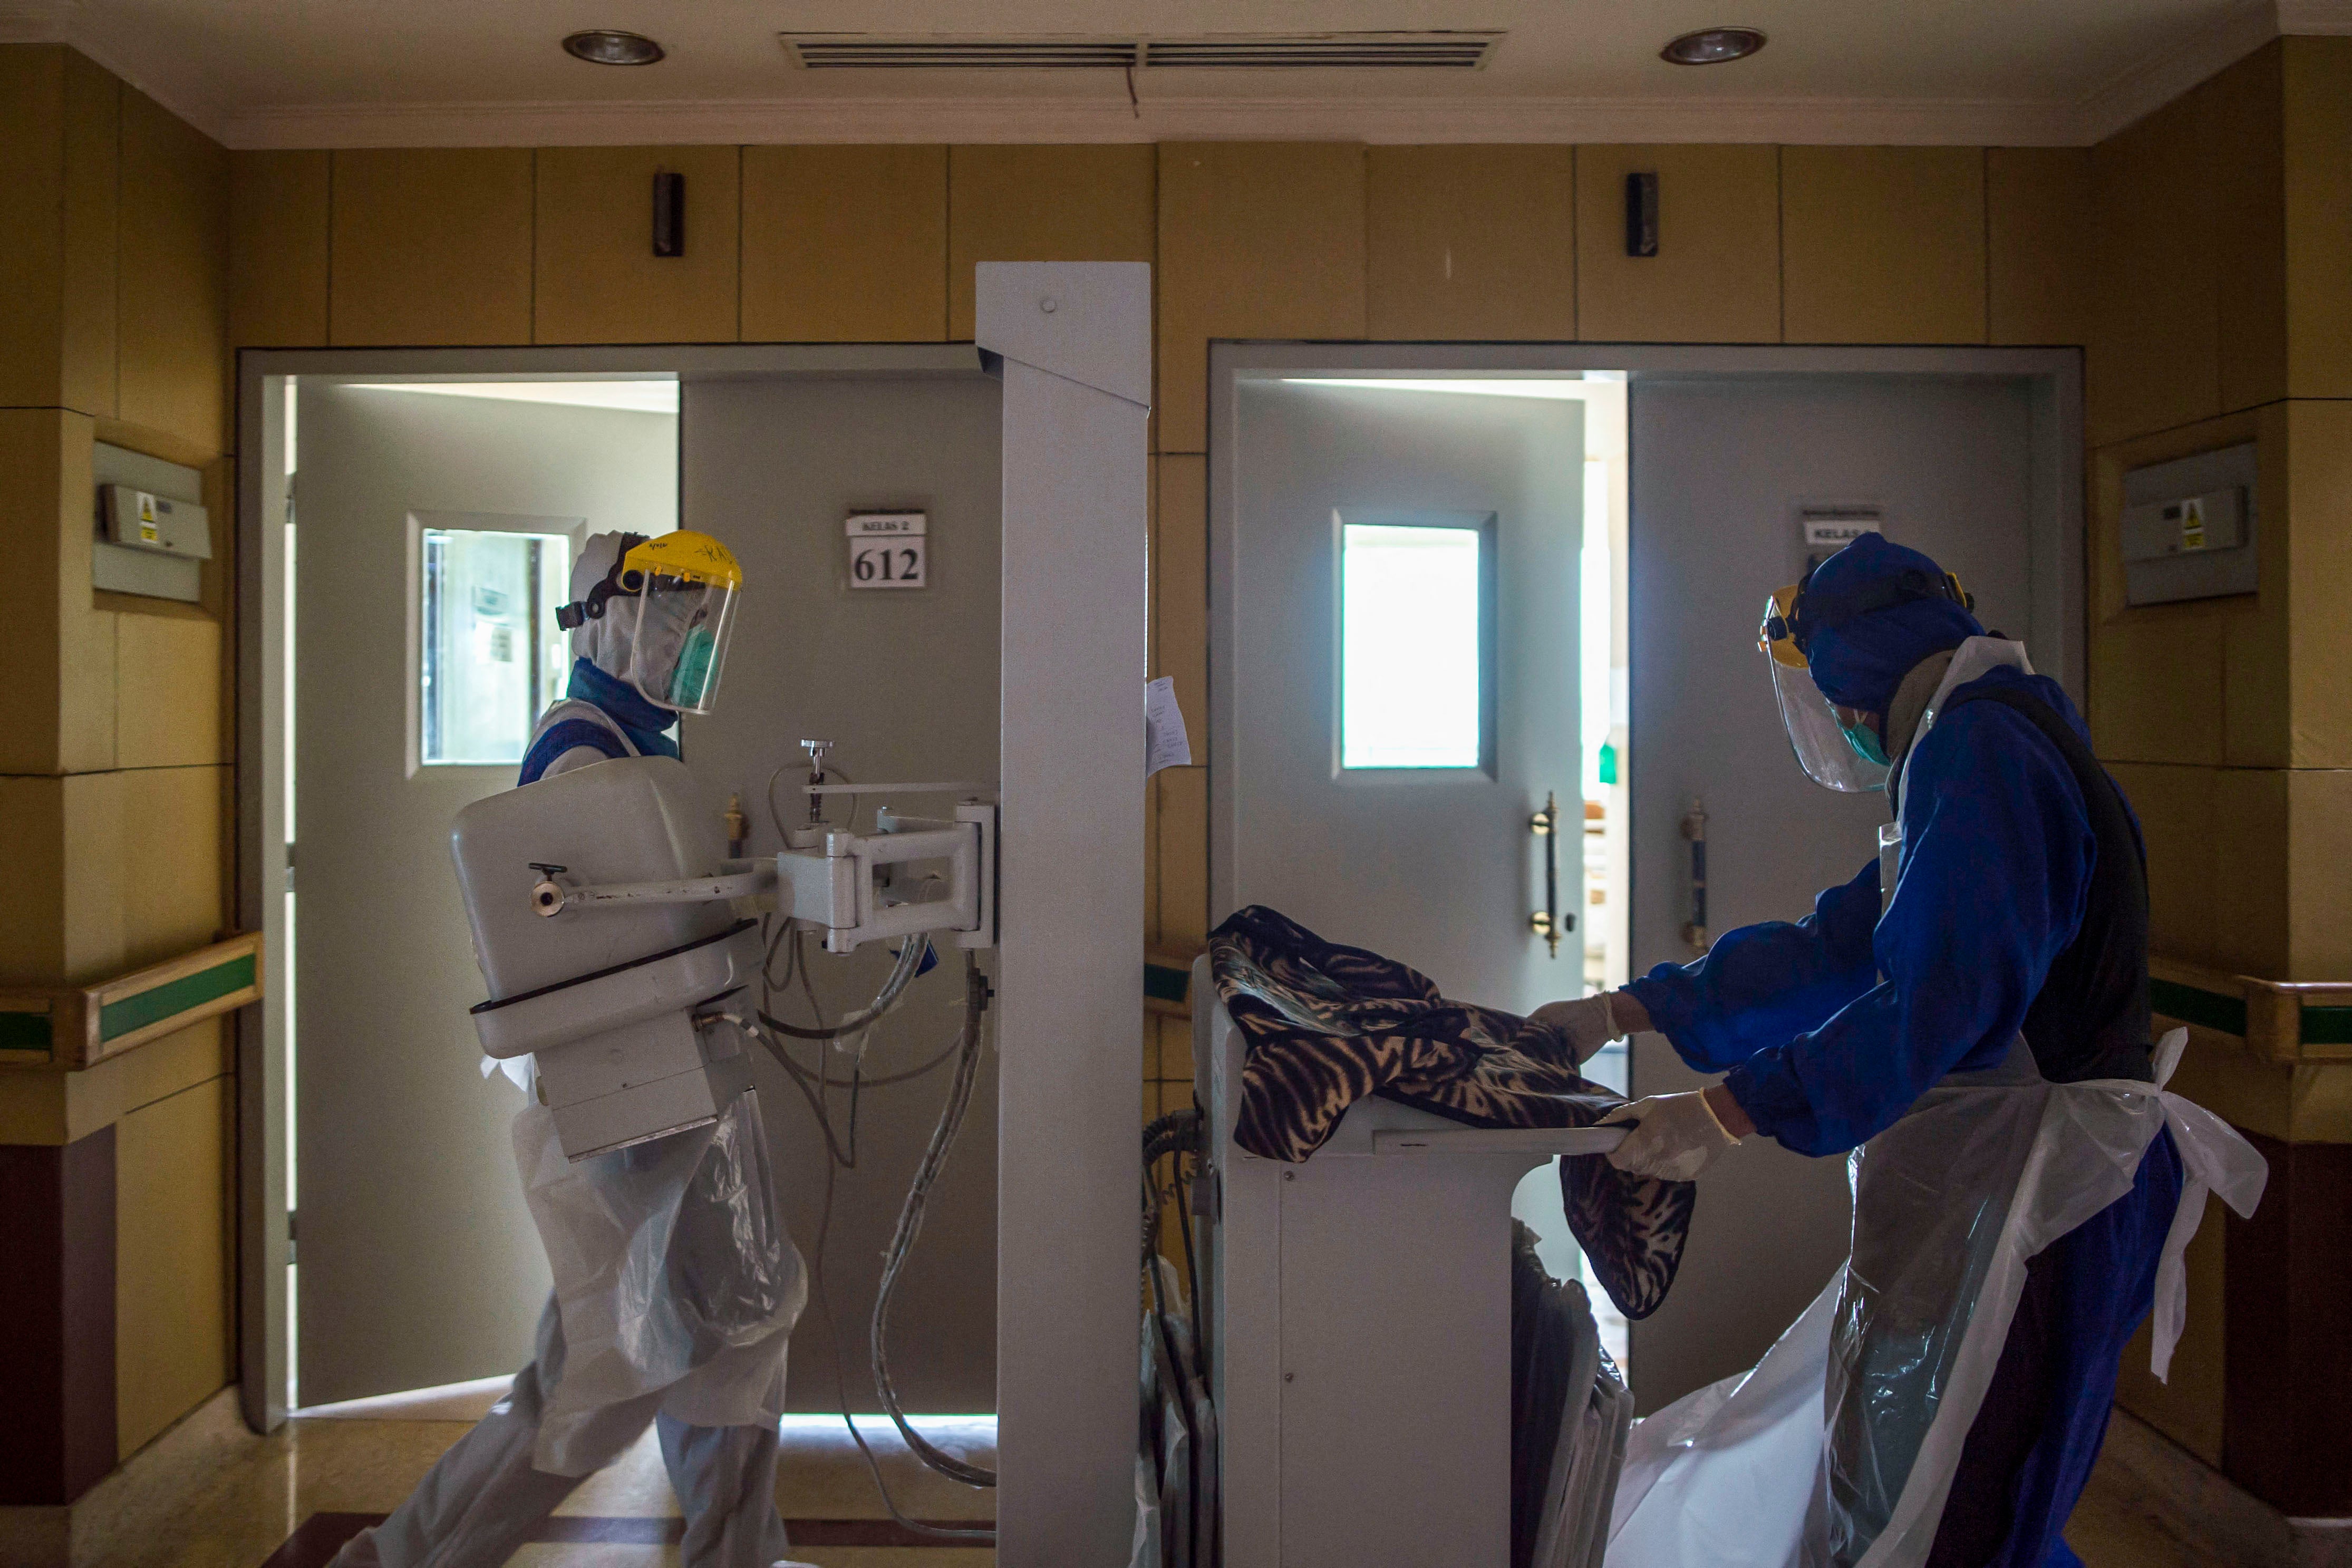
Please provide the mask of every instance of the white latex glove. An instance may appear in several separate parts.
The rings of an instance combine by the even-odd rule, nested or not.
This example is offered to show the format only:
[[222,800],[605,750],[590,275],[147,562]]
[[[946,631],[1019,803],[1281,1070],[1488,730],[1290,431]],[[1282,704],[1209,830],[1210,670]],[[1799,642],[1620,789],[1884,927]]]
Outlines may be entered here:
[[1601,1125],[1627,1122],[1638,1124],[1607,1158],[1614,1167],[1641,1175],[1679,1182],[1691,1182],[1738,1141],[1725,1128],[1701,1090],[1645,1098],[1616,1109],[1602,1119]]
[[1623,1036],[1624,1031],[1614,1022],[1607,993],[1579,999],[1549,1003],[1536,1009],[1530,1017],[1560,1031],[1570,1044],[1575,1063],[1582,1064],[1603,1046]]

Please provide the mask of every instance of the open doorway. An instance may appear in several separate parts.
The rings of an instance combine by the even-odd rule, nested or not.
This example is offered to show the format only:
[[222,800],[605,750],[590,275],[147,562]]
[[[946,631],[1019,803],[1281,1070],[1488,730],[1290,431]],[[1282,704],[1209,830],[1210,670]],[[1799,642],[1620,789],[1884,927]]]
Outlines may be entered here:
[[[1724,929],[1806,913],[1818,889],[1844,883],[1872,853],[1883,799],[1832,799],[1811,788],[1789,755],[1754,640],[1764,595],[1798,576],[1830,530],[1874,525],[1949,563],[2042,670],[2079,692],[2082,675],[2079,360],[2063,351],[1261,343],[1215,345],[1211,360],[1212,921],[1265,900],[1336,940],[1370,947],[1423,970],[1450,995],[1518,1010],[1694,957]],[[1370,493],[1431,512],[1549,515],[1559,541],[1523,529],[1498,610],[1575,622],[1571,637],[1502,634],[1501,722],[1556,751],[1574,747],[1585,823],[1580,971],[1535,993],[1550,966],[1528,942],[1542,863],[1524,835],[1549,783],[1502,770],[1381,781],[1395,811],[1377,820],[1314,742],[1337,718],[1324,616],[1339,615],[1344,573],[1318,560],[1333,517]],[[1843,1258],[1848,1218],[1843,1166],[1751,1140],[1704,1182],[1673,1294],[1645,1321],[1601,1324],[1645,1411],[1753,1363]],[[1631,1095],[1665,1093],[1697,1082],[1661,1037],[1597,1059],[1595,1074]],[[1513,1212],[1545,1237],[1544,1260],[1556,1277],[1571,1277],[1557,1181],[1540,1168],[1518,1190]],[[1580,410],[1582,426],[1459,410],[1547,399]],[[1591,489],[1570,500],[1555,459],[1571,447],[1591,459]],[[1450,818],[1467,805],[1485,818],[1475,843]]]
[[552,611],[568,597],[572,563],[590,531],[669,532],[678,519],[678,386],[676,379],[365,379],[309,374],[285,378],[287,491],[283,675],[288,859],[280,971],[287,977],[289,1408],[498,1378],[528,1359],[547,1268],[514,1174],[505,1126],[520,1104],[518,1089],[462,1070],[478,1053],[466,1013],[482,994],[446,855],[449,823],[470,802],[511,786],[538,714],[564,693],[572,660]]
[[[551,373],[416,369],[417,361],[525,362],[546,355],[349,355],[264,382],[263,426],[282,486],[263,509],[275,544],[265,699],[277,717],[274,818],[259,837],[283,856],[271,918],[285,974],[271,1018],[287,1094],[263,1129],[283,1155],[284,1310],[269,1345],[287,1410],[436,1418],[479,1413],[529,1357],[549,1281],[543,1249],[519,1187],[509,1131],[522,1091],[488,1073],[467,1012],[484,994],[449,864],[449,823],[467,802],[511,787],[536,717],[565,689],[572,652],[551,619],[585,537],[700,526],[737,553],[748,584],[720,709],[676,731],[686,764],[746,855],[773,853],[813,810],[804,739],[824,737],[833,782],[998,778],[1001,391],[971,350],[884,351],[875,366],[824,350],[814,368],[760,374],[765,361],[625,371],[584,367],[578,353]],[[883,1256],[935,1120],[964,999],[960,971],[944,962],[913,980],[898,1010],[849,1047],[801,1045],[802,1081],[756,1061],[784,1222],[826,1285],[794,1333],[787,1394],[793,1411],[880,1421],[865,1340]],[[975,1452],[992,1445],[996,1401],[996,1121],[979,1115],[961,1136],[892,1308],[899,1396]],[[780,940],[765,1005],[801,1026],[823,1026],[871,999],[893,965],[883,943],[844,956]],[[926,518],[926,574],[916,591],[859,589],[844,519],[877,512]],[[827,824],[869,833],[893,796],[825,800]],[[981,1066],[974,1099],[996,1098],[993,1053]]]

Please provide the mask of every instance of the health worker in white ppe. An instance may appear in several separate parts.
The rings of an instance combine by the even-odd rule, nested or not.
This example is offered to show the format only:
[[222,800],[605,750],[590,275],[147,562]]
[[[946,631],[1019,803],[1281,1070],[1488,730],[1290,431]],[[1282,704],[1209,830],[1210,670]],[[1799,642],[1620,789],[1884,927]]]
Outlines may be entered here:
[[[1792,747],[1810,777],[1832,791],[1888,793],[1895,817],[1854,879],[1818,894],[1811,916],[1728,931],[1696,963],[1659,966],[1620,991],[1543,1009],[1587,1051],[1603,1039],[1654,1029],[1696,1070],[1727,1074],[1712,1088],[1643,1099],[1612,1114],[1636,1126],[1611,1158],[1620,1167],[1687,1182],[1746,1137],[1765,1136],[1802,1155],[1853,1157],[1852,1254],[1832,1290],[1819,1468],[1805,1455],[1791,1479],[1808,1565],[2057,1568],[2078,1563],[2060,1535],[2104,1438],[2121,1352],[2163,1289],[2178,1313],[2179,1255],[2210,1186],[2240,1202],[2248,1148],[2205,1112],[2160,1091],[2179,1043],[2159,1062],[2151,1037],[2147,889],[2140,828],[2121,789],[2093,755],[2084,722],[2058,682],[2034,673],[2020,643],[1985,633],[1960,584],[1928,557],[1867,532],[1769,599],[1759,638]],[[1611,1562],[1651,1563],[1627,1540],[1612,1544]],[[2158,1312],[2159,1363],[2179,1326]]]
[[[652,1425],[686,1522],[681,1561],[691,1568],[782,1568],[788,1542],[774,1499],[787,1341],[807,1296],[803,1263],[778,1215],[767,1141],[755,1096],[746,1090],[712,1123],[575,1163],[565,1160],[550,1111],[530,1102],[514,1122],[515,1157],[556,1283],[539,1325],[534,1356],[494,1410],[446,1452],[394,1514],[354,1539],[334,1561],[342,1568],[496,1568],[537,1536],[547,1517],[588,1476],[615,1459]],[[708,713],[715,700],[741,571],[717,539],[684,531],[655,537],[601,532],[586,541],[558,620],[573,634],[569,695],[541,717],[524,759],[519,784],[620,757],[679,754],[670,731],[682,712]]]

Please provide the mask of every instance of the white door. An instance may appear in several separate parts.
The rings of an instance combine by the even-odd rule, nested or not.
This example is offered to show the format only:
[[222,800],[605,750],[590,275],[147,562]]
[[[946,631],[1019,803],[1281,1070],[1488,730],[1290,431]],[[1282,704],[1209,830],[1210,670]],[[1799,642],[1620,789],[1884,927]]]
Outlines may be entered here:
[[520,1194],[507,1130],[521,1097],[503,1078],[485,1083],[468,1008],[485,996],[449,859],[449,824],[462,805],[514,784],[523,738],[570,663],[551,616],[566,585],[574,539],[589,528],[663,531],[675,524],[676,419],[657,414],[440,395],[304,380],[299,384],[294,614],[294,1017],[297,1392],[305,1405],[499,1374],[522,1364],[548,1281],[544,1256]]
[[[1688,960],[1690,852],[1679,826],[1695,801],[1705,804],[1708,932],[1810,913],[1815,891],[1850,879],[1874,854],[1874,828],[1888,816],[1884,795],[1840,796],[1811,784],[1790,753],[1755,637],[1766,595],[1801,576],[1809,560],[1801,521],[1806,509],[1879,513],[1887,537],[1928,552],[1972,590],[1987,626],[2026,637],[2035,586],[2029,565],[2035,458],[2030,384],[2021,379],[1828,376],[1778,380],[1634,378],[1631,392],[1631,589],[1633,972]],[[1850,1208],[1843,1158],[1806,1159],[1759,1138],[1732,1152],[1702,1180],[1690,1242],[1675,1288],[1656,1314],[1632,1326],[1630,1374],[1643,1411],[1753,1364],[1846,1257]],[[1633,1057],[1634,1093],[1673,1092],[1706,1081],[1685,1068],[1661,1036],[1642,1036]]]
[[1529,925],[1546,898],[1542,846],[1529,820],[1554,795],[1570,829],[1558,847],[1562,919],[1580,903],[1581,797],[1578,716],[1578,574],[1585,456],[1582,404],[1571,400],[1243,380],[1233,466],[1230,559],[1218,571],[1230,667],[1215,672],[1216,731],[1215,917],[1249,904],[1268,904],[1332,941],[1369,948],[1422,969],[1450,996],[1519,1010],[1582,990],[1581,932],[1551,948]]

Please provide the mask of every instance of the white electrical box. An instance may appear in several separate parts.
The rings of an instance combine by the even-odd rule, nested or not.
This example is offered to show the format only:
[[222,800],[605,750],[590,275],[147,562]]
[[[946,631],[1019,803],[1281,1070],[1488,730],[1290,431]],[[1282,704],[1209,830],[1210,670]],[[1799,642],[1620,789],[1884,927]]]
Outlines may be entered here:
[[191,560],[208,560],[212,556],[207,510],[204,506],[123,485],[100,486],[102,536],[109,543]]
[[201,501],[203,479],[196,469],[104,443],[93,445],[94,510],[92,586],[100,590],[193,603],[201,598],[203,563],[213,556],[209,515]]
[[2257,447],[2250,443],[2127,471],[2118,539],[2129,605],[2158,604],[2255,592],[2259,584],[2256,542]]

